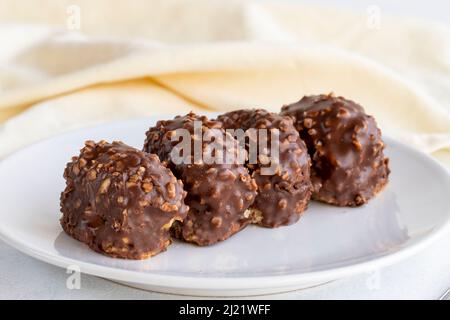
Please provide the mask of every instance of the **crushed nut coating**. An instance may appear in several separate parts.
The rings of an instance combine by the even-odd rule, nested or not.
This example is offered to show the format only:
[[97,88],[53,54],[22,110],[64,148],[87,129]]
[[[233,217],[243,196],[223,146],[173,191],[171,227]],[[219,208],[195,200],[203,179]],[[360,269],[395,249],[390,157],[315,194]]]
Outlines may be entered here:
[[296,127],[307,146],[312,160],[312,174],[311,178],[314,186],[313,198],[328,203],[339,206],[359,206],[365,203],[381,190],[387,184],[390,171],[388,167],[388,159],[383,155],[384,144],[382,140],[381,133],[373,117],[366,114],[362,106],[350,100],[330,95],[316,95],[303,97],[299,102],[282,107],[281,114],[294,117]]
[[[278,129],[279,135],[279,166],[273,175],[262,175],[261,168],[269,166],[270,154],[262,154],[259,149],[258,163],[254,164],[246,163],[258,187],[258,194],[254,203],[251,208],[259,214],[253,217],[253,222],[266,227],[277,227],[295,223],[306,209],[311,196],[310,165],[310,159],[305,144],[300,138],[291,118],[266,111],[262,109],[249,109],[233,111],[217,117],[226,129],[265,129],[269,130]],[[272,143],[270,134],[267,134],[268,144]],[[249,148],[247,139],[247,150]]]
[[[182,116],[178,116],[172,120],[159,121],[155,127],[150,128],[146,134],[147,138],[144,147],[144,151],[155,153],[172,169],[175,175],[183,181],[187,192],[186,203],[190,208],[186,219],[174,223],[172,231],[177,238],[200,245],[210,245],[228,238],[245,227],[251,222],[251,218],[245,212],[254,201],[256,196],[256,186],[247,169],[237,162],[228,163],[218,164],[195,163],[175,165],[171,159],[171,151],[178,142],[173,140],[175,130],[182,128],[187,130],[191,135],[192,146],[199,137],[194,134],[194,121],[200,121],[202,132],[212,129],[218,129],[225,137],[225,133],[220,122],[210,120],[204,116],[199,116],[193,113]],[[232,148],[226,151],[237,156],[239,151],[237,141],[230,136],[229,137],[233,143]],[[203,141],[201,153],[208,149],[208,142]]]
[[161,164],[157,156],[148,154],[118,142],[109,143],[102,141],[98,143],[88,140],[78,156],[68,163],[64,173],[66,187],[61,196],[61,210],[63,215],[60,221],[65,232],[76,239],[85,243],[95,251],[114,257],[128,259],[144,259],[165,250],[170,243],[170,233],[167,226],[175,221],[185,219],[188,209],[184,203],[185,193],[182,182],[176,179],[170,171]]

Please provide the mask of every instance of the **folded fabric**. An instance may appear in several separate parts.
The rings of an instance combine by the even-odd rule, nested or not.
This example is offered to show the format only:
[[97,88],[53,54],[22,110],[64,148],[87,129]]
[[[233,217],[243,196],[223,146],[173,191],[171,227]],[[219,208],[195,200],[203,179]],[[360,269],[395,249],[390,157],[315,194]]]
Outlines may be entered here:
[[[0,157],[30,143],[57,133],[90,124],[132,117],[160,114],[180,114],[192,110],[200,112],[229,110],[245,107],[261,107],[276,111],[284,104],[296,101],[306,94],[333,92],[361,103],[369,113],[374,115],[385,132],[428,153],[439,152],[441,161],[449,165],[450,139],[450,43],[450,31],[444,27],[418,21],[385,19],[375,28],[367,24],[368,16],[336,10],[290,4],[259,3],[251,1],[130,1],[134,5],[124,6],[125,1],[117,1],[110,10],[106,1],[43,1],[38,14],[28,14],[16,5],[7,6],[11,1],[0,0],[0,16],[3,20],[34,19],[41,26],[5,23],[0,25],[0,41],[7,45],[0,50],[0,142]],[[81,10],[82,31],[63,30],[59,21],[67,18],[66,7],[75,3]],[[156,19],[144,19],[143,11]]]

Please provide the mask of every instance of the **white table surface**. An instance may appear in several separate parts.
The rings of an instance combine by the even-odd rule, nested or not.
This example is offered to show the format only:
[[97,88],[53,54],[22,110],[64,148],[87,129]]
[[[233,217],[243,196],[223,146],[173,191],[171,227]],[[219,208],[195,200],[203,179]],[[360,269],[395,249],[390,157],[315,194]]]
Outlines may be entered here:
[[[417,255],[399,263],[370,274],[364,274],[345,279],[338,280],[318,287],[279,294],[255,297],[259,299],[438,299],[450,286],[450,234],[443,237],[432,246]],[[116,284],[110,281],[87,275],[81,275],[81,284],[80,289],[67,289],[66,284],[68,275],[65,270],[31,258],[0,242],[0,299],[198,299],[194,297],[180,296],[143,291]]]
[[[395,265],[390,266],[371,274],[357,275],[351,278],[343,279],[314,288],[273,295],[255,297],[260,299],[438,299],[450,286],[450,232],[433,245],[417,255]],[[144,291],[122,286],[106,280],[87,275],[81,275],[81,288],[70,290],[65,286],[68,275],[65,270],[44,263],[27,256],[8,246],[0,241],[0,299],[187,299],[197,299],[194,297],[178,296]],[[357,0],[339,1],[339,5],[357,10],[365,10],[368,5],[378,5],[383,12],[420,17],[450,23],[450,2],[430,0],[425,3],[420,1]],[[326,0],[321,0],[316,3],[337,5],[335,1]],[[290,0],[294,2],[312,2],[310,1]]]

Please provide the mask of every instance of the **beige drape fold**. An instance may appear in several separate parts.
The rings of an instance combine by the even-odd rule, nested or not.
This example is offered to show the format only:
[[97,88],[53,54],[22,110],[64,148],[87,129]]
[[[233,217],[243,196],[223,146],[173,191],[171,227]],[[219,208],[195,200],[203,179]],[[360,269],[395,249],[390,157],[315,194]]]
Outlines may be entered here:
[[[425,22],[385,17],[375,17],[332,9],[266,2],[240,1],[139,1],[55,1],[45,0],[29,2],[0,0],[0,122],[0,157],[32,142],[68,130],[89,124],[147,115],[184,113],[188,111],[220,111],[243,107],[263,107],[276,111],[285,103],[296,101],[304,94],[334,92],[360,102],[378,121],[383,130],[397,138],[436,156],[450,167],[450,32],[446,27]],[[79,7],[81,27],[79,31],[67,30],[66,23],[73,18],[73,10],[66,11],[74,4]]]

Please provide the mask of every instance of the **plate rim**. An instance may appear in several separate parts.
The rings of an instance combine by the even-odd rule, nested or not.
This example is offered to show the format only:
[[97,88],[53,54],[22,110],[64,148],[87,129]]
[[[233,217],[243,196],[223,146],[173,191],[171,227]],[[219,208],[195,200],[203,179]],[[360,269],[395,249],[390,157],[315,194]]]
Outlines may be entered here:
[[[79,267],[82,273],[117,280],[158,287],[200,290],[241,290],[262,289],[271,287],[284,288],[311,282],[324,282],[367,272],[371,272],[382,267],[394,264],[411,256],[424,249],[450,230],[450,214],[448,214],[447,219],[435,229],[420,239],[392,253],[344,266],[309,272],[300,272],[289,274],[279,274],[248,277],[222,277],[212,276],[196,277],[185,275],[175,275],[159,274],[122,269],[91,263],[41,251],[32,248],[12,235],[4,226],[0,224],[0,239],[10,246],[27,255],[44,262],[63,268],[75,265]],[[0,160],[0,169],[7,160],[38,145],[86,130],[104,127],[113,127],[127,122],[156,121],[165,115],[154,115],[156,116],[134,118],[91,125],[69,131],[43,139],[23,147]],[[435,159],[422,151],[407,145],[384,134],[383,139],[389,144],[396,144],[435,166],[437,170],[442,171],[445,184],[450,187],[450,172]]]

